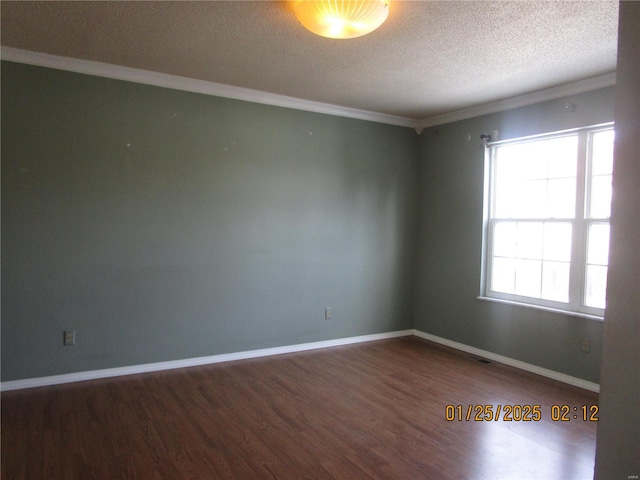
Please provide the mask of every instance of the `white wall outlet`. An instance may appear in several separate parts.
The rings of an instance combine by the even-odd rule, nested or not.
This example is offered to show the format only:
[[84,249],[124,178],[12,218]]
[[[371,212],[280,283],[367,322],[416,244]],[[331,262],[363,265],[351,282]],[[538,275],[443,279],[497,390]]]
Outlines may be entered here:
[[329,306],[328,308],[325,308],[325,319],[327,320],[332,318],[332,310]]
[[66,346],[72,345],[75,345],[76,341],[75,334],[75,330],[66,330],[65,332],[64,330],[63,343]]

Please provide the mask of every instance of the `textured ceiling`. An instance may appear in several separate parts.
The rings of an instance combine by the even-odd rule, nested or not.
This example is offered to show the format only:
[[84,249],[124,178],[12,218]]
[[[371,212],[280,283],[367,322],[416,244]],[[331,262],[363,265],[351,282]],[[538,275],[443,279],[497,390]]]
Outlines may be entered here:
[[370,35],[350,40],[331,40],[308,33],[295,18],[287,1],[135,2],[116,1],[102,2],[1,2],[1,42],[3,46],[160,72],[353,108],[421,119],[608,73],[616,70],[617,1],[391,1],[388,21]]

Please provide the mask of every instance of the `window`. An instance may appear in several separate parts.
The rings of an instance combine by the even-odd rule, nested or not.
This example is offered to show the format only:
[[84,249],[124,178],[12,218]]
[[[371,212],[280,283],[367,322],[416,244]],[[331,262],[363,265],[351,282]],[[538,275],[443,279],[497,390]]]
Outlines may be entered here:
[[614,130],[612,125],[607,125],[489,144],[487,151],[487,187],[486,192],[483,270],[483,296],[491,298],[603,317],[607,276]]

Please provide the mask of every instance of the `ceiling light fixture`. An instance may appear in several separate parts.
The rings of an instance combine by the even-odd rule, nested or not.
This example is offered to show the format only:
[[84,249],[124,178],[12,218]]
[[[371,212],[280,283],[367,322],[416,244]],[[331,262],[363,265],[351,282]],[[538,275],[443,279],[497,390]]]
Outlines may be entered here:
[[305,28],[318,35],[329,38],[342,39],[355,38],[370,33],[379,27],[387,19],[389,8],[389,0],[296,0],[294,8],[295,15]]

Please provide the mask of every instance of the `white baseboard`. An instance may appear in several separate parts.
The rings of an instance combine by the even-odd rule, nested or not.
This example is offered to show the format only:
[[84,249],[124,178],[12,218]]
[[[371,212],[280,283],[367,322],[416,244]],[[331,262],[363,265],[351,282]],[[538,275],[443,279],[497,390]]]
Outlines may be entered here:
[[414,329],[330,340],[240,352],[187,359],[97,370],[4,382],[0,383],[0,391],[8,391],[121,376],[197,366],[304,351],[413,335],[446,346],[500,363],[556,380],[594,392],[599,392],[599,385],[588,381],[483,350]]
[[430,334],[417,330],[413,330],[413,335],[446,346],[490,360],[536,374],[591,391],[599,393],[600,385],[589,381],[527,363],[457,342]]
[[399,331],[352,337],[285,346],[233,353],[171,361],[89,371],[11,381],[0,382],[0,391],[8,391],[84,381],[128,375],[175,369],[247,359],[332,347],[413,335],[413,330]]

